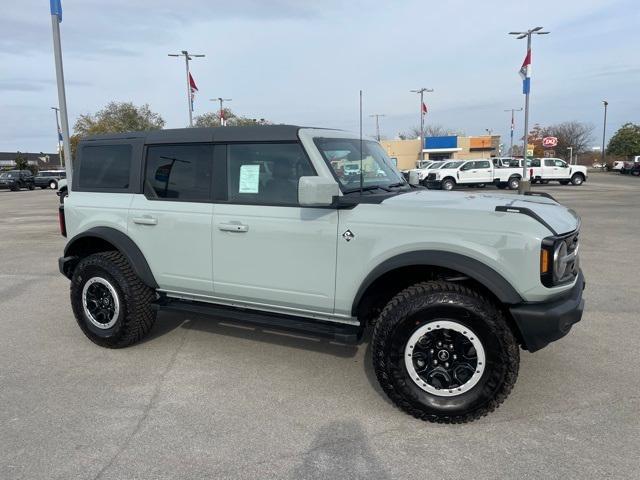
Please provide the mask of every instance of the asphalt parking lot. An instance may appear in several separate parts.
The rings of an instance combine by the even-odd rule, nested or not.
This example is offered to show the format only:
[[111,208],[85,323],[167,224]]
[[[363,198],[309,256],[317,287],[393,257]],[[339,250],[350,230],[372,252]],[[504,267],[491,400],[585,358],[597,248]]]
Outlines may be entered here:
[[93,345],[78,328],[69,307],[68,281],[56,271],[65,240],[58,233],[56,196],[52,190],[0,192],[0,479],[339,478],[493,479],[498,478],[638,478],[640,434],[639,289],[640,179],[596,172],[580,187],[552,185],[537,187],[578,211],[583,218],[581,257],[587,283],[585,316],[566,338],[532,355],[523,351],[519,379],[511,396],[495,413],[469,425],[445,426],[419,422],[396,409],[380,391],[371,368],[368,343],[355,347],[253,329],[224,321],[161,314],[150,338],[136,346],[121,350],[106,350]]

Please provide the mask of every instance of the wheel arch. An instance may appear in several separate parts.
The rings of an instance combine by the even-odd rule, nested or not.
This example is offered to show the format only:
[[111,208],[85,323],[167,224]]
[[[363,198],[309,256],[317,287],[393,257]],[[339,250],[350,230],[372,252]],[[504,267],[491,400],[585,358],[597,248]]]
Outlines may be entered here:
[[[480,286],[501,304],[516,304],[522,302],[522,298],[506,279],[492,268],[486,265],[480,261],[458,253],[429,250],[404,253],[387,259],[373,269],[365,278],[359,288],[353,301],[351,315],[360,317],[368,297],[376,294],[376,287],[386,279],[392,280],[395,276],[393,272],[398,272],[398,277],[410,282],[424,280],[430,280],[435,278],[424,278],[425,274],[447,274],[451,276],[463,276]],[[401,284],[400,290],[406,286]]]
[[68,259],[63,265],[61,262],[61,272],[70,279],[75,265],[79,259],[91,254],[113,250],[119,251],[127,260],[136,274],[144,284],[151,288],[159,288],[155,278],[140,248],[124,233],[111,227],[94,227],[73,237],[67,244],[64,251],[64,259]]

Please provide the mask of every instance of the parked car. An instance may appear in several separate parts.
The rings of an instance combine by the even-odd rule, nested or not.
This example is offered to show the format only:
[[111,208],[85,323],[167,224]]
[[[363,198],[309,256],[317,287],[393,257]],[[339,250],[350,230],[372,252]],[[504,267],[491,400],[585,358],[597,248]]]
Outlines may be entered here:
[[474,186],[483,186],[489,184],[493,184],[503,189],[508,187],[512,189],[518,189],[522,175],[522,170],[519,168],[503,167],[496,167],[490,159],[478,159],[474,160],[452,162],[449,168],[442,168],[433,173],[429,173],[426,180],[426,186],[430,189],[434,189],[453,190],[457,185]]
[[636,162],[633,166],[629,171],[630,174],[634,176],[640,176],[640,162]]
[[620,169],[620,173],[623,174],[627,174],[631,172],[634,168],[636,165],[640,164],[640,156],[636,156],[632,161],[623,161]]
[[556,158],[532,158],[528,163],[532,182],[536,182],[547,183],[551,181],[557,181],[564,186],[570,183],[574,185],[580,185],[587,180],[588,176],[586,167],[581,165],[570,165],[562,159]]
[[31,190],[35,189],[34,180],[34,176],[30,170],[13,170],[0,173],[0,189],[9,189],[12,191],[16,191],[23,188]]
[[[365,329],[371,328],[372,364],[381,388],[398,407],[417,418],[438,423],[461,423],[474,420],[495,410],[511,392],[518,375],[520,346],[533,352],[566,335],[582,315],[584,282],[578,261],[580,219],[574,211],[542,196],[486,195],[429,191],[406,184],[378,143],[343,131],[279,125],[137,132],[85,138],[78,145],[72,192],[59,210],[61,232],[69,238],[59,261],[60,271],[71,281],[70,302],[79,326],[89,339],[102,347],[122,348],[140,341],[150,332],[158,311],[195,312],[276,328],[294,329],[347,342],[358,342]],[[337,172],[329,159],[346,149],[352,158],[366,156],[368,165],[384,171],[385,176],[356,179]]]
[[615,171],[622,172],[625,166],[625,162],[623,161],[614,161],[612,165],[611,170]]
[[68,188],[67,181],[66,179],[62,179],[58,181],[58,189],[56,193],[59,198],[60,205],[61,204],[63,204],[65,200],[68,195]]
[[54,189],[58,189],[58,183],[60,179],[66,178],[66,170],[44,170],[37,173],[34,178],[35,186],[43,189],[47,188]]

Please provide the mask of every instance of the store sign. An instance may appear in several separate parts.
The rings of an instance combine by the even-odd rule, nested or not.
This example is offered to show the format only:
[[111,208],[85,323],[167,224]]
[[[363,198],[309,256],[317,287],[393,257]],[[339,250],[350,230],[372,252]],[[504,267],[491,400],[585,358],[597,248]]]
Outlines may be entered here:
[[544,148],[551,148],[557,146],[558,142],[558,141],[557,137],[544,137],[542,141],[542,144]]
[[555,150],[545,150],[544,153],[544,157],[548,158],[552,158],[555,157]]
[[528,144],[527,147],[527,151],[526,155],[530,157],[534,155],[534,144]]

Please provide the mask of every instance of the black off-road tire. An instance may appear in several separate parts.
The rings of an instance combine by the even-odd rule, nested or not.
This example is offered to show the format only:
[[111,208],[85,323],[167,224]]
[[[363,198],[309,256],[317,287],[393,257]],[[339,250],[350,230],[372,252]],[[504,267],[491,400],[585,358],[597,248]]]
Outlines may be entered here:
[[[372,338],[373,365],[379,382],[387,395],[399,408],[419,419],[436,423],[466,423],[477,419],[495,410],[509,395],[517,379],[519,366],[519,346],[501,311],[490,301],[474,291],[455,283],[440,281],[431,281],[415,284],[398,293],[385,307],[376,322]],[[404,358],[407,341],[416,330],[431,321],[450,319],[475,332],[484,349],[486,357],[486,367],[477,383],[464,393],[454,396],[439,396],[428,392],[419,387],[409,375]]]
[[[74,270],[71,281],[70,294],[72,308],[76,319],[83,332],[93,342],[103,347],[112,348],[122,348],[139,342],[152,328],[156,318],[156,313],[151,304],[155,297],[154,291],[143,283],[137,276],[124,256],[116,251],[109,251],[90,255],[81,260]],[[120,309],[117,320],[111,328],[101,329],[92,324],[84,311],[82,295],[84,284],[93,277],[103,278],[113,286],[118,296]]]

